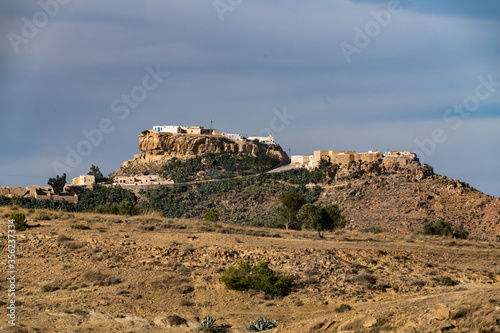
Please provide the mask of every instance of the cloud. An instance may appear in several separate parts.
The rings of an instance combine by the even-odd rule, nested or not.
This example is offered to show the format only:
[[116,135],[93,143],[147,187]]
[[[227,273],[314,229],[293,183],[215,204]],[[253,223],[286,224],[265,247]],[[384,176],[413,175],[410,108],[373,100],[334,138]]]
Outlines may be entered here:
[[[61,8],[60,13],[16,54],[5,34],[10,31],[21,32],[24,17],[30,19],[40,8],[39,3],[0,2],[0,29],[5,37],[0,40],[0,134],[1,150],[0,173],[12,173],[17,160],[31,166],[39,165],[43,170],[50,170],[45,163],[65,157],[67,145],[74,147],[83,137],[82,131],[95,128],[103,117],[112,119],[117,129],[74,170],[74,176],[86,171],[90,164],[98,164],[107,174],[135,154],[139,132],[156,124],[191,124],[208,126],[212,118],[219,129],[253,135],[270,126],[274,108],[287,110],[297,116],[284,130],[273,134],[287,147],[295,151],[311,151],[325,145],[349,142],[357,150],[368,150],[367,142],[383,148],[398,138],[399,149],[408,149],[415,139],[429,133],[435,123],[442,124],[444,111],[474,93],[479,77],[491,74],[500,82],[500,45],[498,41],[499,19],[492,16],[499,6],[487,0],[488,8],[479,3],[414,1],[402,1],[405,11],[395,16],[348,65],[339,46],[341,42],[354,43],[356,28],[365,29],[367,23],[374,20],[372,12],[384,9],[388,1],[361,1],[309,2],[290,0],[286,5],[265,1],[246,1],[226,14],[222,23],[211,2],[165,1],[154,0],[140,3],[126,0],[121,2],[73,1]],[[122,121],[111,110],[111,103],[142,83],[146,66],[157,66],[172,74]],[[480,105],[467,121],[476,122],[499,119],[500,90]],[[495,150],[493,137],[486,129],[482,135],[482,149]],[[468,172],[466,164],[447,164],[442,173]],[[488,165],[481,165],[485,175],[500,159],[495,157]],[[41,151],[51,157],[45,160]]]

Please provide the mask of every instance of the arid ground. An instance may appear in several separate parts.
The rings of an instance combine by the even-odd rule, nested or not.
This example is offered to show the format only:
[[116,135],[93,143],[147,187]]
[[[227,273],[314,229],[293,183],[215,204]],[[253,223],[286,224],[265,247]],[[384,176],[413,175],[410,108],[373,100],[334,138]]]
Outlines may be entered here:
[[[21,209],[27,216],[30,229],[16,233],[16,327],[8,324],[7,309],[9,282],[4,278],[1,284],[2,316],[0,332],[195,332],[206,314],[213,315],[219,324],[227,325],[227,332],[246,332],[246,325],[262,316],[276,321],[278,327],[268,332],[500,332],[500,242],[485,242],[383,232],[378,234],[344,230],[326,234],[325,239],[318,239],[315,232],[281,230],[208,223],[200,220],[165,219],[155,214],[134,217],[45,211],[50,219],[35,220],[41,211]],[[255,264],[265,260],[271,269],[294,278],[292,290],[286,297],[271,297],[260,292],[227,290],[220,278],[226,268],[243,261]],[[5,221],[2,233],[2,270],[7,276],[7,216],[15,207],[1,207],[0,214]]]

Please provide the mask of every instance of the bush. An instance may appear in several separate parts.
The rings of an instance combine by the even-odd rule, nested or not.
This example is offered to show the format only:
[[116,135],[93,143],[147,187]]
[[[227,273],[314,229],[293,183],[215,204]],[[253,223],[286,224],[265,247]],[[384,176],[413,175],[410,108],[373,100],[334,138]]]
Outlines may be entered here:
[[50,216],[45,212],[40,212],[36,217],[35,219],[40,221],[41,220],[45,220],[43,221],[50,220],[51,220]]
[[466,239],[468,236],[468,232],[464,229],[462,225],[457,226],[453,227],[451,223],[446,221],[439,220],[432,222],[424,222],[422,232],[425,235],[436,235],[456,238],[459,239]]
[[84,280],[93,282],[97,281],[101,281],[105,280],[106,276],[107,275],[105,275],[99,271],[87,270],[81,276]]
[[26,230],[27,226],[26,220],[24,214],[19,212],[12,212],[10,215],[9,220],[14,220],[15,230],[22,231]]
[[178,302],[180,306],[192,306],[195,304],[189,300],[189,299],[181,297]]
[[440,284],[446,286],[454,286],[456,283],[451,277],[447,276],[438,276],[440,277],[435,277],[434,280]]
[[204,214],[203,218],[208,221],[212,222],[216,222],[219,220],[219,216],[220,214],[218,209],[212,208],[210,211]]
[[73,229],[82,230],[86,230],[90,229],[89,227],[82,224],[75,224],[70,226]]
[[271,329],[277,327],[276,322],[277,321],[271,321],[268,319],[263,317],[259,317],[258,319],[247,326],[247,330],[250,332],[259,332]]
[[190,293],[194,291],[194,288],[190,285],[184,284],[180,286],[175,288],[175,291],[178,293],[182,294],[186,294]]
[[216,320],[214,317],[207,314],[205,318],[202,322],[198,330],[199,331],[206,333],[211,333],[222,332],[224,328],[220,325],[215,324]]
[[109,202],[104,205],[99,205],[101,206],[96,207],[95,212],[101,214],[111,214],[128,216],[139,215],[139,210],[135,204],[131,202],[126,201],[121,203],[111,203]]
[[42,292],[52,292],[56,291],[60,289],[57,285],[53,284],[46,284],[41,287]]
[[226,269],[221,279],[228,289],[235,290],[247,290],[252,289],[258,291],[262,291],[267,294],[274,295],[286,295],[290,291],[291,281],[291,276],[281,276],[268,268],[268,264],[262,261],[256,266],[252,267],[246,262],[241,262],[237,268],[232,266]]
[[384,232],[388,232],[389,231],[388,229],[384,229],[379,227],[367,227],[369,228],[360,229],[360,232],[365,233],[372,233],[376,234]]
[[353,308],[350,305],[346,304],[341,304],[339,307],[335,308],[335,312],[340,313],[342,313],[350,310]]

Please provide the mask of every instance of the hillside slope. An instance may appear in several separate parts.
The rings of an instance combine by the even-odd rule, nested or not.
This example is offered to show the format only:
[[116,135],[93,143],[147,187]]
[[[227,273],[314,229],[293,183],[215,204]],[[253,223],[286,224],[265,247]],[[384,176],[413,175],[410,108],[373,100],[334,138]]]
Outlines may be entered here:
[[[368,171],[360,177],[349,179],[342,178],[342,174],[338,173],[335,181],[327,185],[319,201],[326,203],[338,203],[351,222],[349,228],[354,229],[373,227],[378,227],[397,232],[407,233],[421,230],[422,224],[428,221],[444,220],[456,225],[462,225],[470,232],[470,236],[494,240],[500,235],[500,200],[485,194],[471,187],[466,183],[439,175],[434,175],[424,166],[406,166],[386,165],[386,173],[378,175]],[[353,173],[368,169],[369,165],[354,166],[350,169],[343,169],[344,174],[349,172]]]
[[[200,160],[190,177],[183,177],[200,183],[177,186],[173,189],[161,188],[140,195],[143,207],[161,211],[166,217],[201,217],[211,208],[220,209],[222,222],[262,226],[281,227],[277,222],[279,199],[282,193],[298,190],[302,192],[311,203],[338,204],[348,220],[348,228],[353,230],[376,227],[396,232],[409,233],[421,230],[424,223],[429,221],[444,220],[456,226],[462,225],[474,238],[494,240],[500,237],[500,200],[480,192],[463,182],[435,174],[429,165],[420,165],[417,159],[402,164],[387,157],[374,162],[357,161],[346,164],[321,163],[316,170],[295,169],[282,173],[256,175],[219,181],[227,170],[223,170],[224,162],[220,162],[216,169],[201,170]],[[282,165],[290,160],[278,145],[266,145],[243,141],[236,142],[220,136],[173,134],[145,131],[140,135],[139,148],[143,153],[136,155],[133,160],[125,162],[115,175],[148,174],[160,173],[166,163],[174,157],[183,160],[175,167],[184,172],[191,169],[193,164],[188,162],[210,153],[220,156],[223,152],[235,156],[268,152],[278,156]],[[215,173],[217,178],[209,177]]]

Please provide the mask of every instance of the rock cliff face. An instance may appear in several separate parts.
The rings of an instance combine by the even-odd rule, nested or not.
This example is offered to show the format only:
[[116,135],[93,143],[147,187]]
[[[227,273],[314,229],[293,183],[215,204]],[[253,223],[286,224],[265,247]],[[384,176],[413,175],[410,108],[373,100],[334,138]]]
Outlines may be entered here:
[[140,135],[138,148],[143,153],[135,155],[133,159],[122,163],[122,168],[115,172],[114,176],[145,174],[153,174],[158,173],[163,165],[172,158],[186,159],[209,152],[217,153],[226,152],[234,154],[253,154],[257,152],[267,152],[275,155],[279,157],[282,165],[291,162],[288,156],[279,145],[271,145],[257,144],[247,141],[233,141],[222,136],[206,135],[195,135],[163,133],[151,131],[145,131]]

